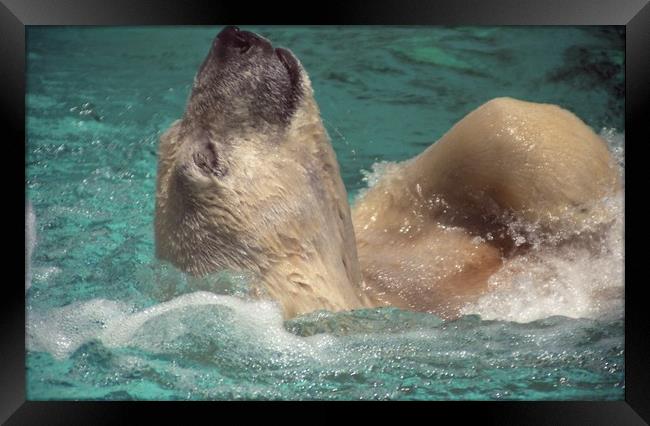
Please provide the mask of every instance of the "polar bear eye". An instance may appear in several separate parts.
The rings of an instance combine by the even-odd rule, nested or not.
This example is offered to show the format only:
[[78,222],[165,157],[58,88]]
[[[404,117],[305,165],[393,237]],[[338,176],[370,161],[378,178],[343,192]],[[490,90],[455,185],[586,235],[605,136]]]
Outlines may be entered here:
[[217,152],[214,146],[208,142],[204,142],[198,150],[192,154],[192,158],[197,167],[206,175],[213,175],[219,177],[223,177],[226,173],[226,169]]

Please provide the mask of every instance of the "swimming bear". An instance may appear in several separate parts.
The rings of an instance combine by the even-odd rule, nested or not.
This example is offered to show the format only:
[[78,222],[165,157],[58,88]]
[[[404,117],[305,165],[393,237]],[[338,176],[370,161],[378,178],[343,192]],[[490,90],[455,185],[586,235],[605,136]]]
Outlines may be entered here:
[[356,202],[352,212],[331,143],[321,119],[308,75],[298,59],[288,49],[274,48],[268,40],[254,33],[228,26],[217,35],[195,78],[184,114],[160,139],[155,218],[156,256],[195,277],[222,270],[252,271],[264,295],[278,301],[286,318],[322,309],[337,311],[389,305],[434,313],[447,319],[456,316],[461,306],[487,292],[487,280],[509,256],[515,256],[522,250],[503,229],[506,216],[536,223],[547,232],[568,239],[583,232],[584,217],[596,217],[599,225],[612,220],[597,209],[598,200],[621,189],[616,166],[603,141],[577,117],[559,107],[501,98],[487,102],[458,122],[447,134],[414,159],[397,165]]

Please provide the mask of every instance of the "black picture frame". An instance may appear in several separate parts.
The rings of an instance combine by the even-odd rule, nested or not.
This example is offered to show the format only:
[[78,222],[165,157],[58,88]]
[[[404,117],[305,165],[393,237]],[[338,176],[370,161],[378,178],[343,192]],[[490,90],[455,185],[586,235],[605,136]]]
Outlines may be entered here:
[[[449,0],[432,2],[407,0],[308,2],[286,6],[271,2],[252,4],[248,2],[143,0],[59,0],[55,1],[15,0],[0,0],[0,79],[4,88],[0,93],[3,123],[2,144],[4,153],[1,170],[5,195],[11,192],[15,199],[6,199],[7,210],[16,211],[16,223],[23,223],[17,208],[24,202],[25,169],[19,160],[25,156],[25,27],[31,25],[209,25],[266,23],[305,25],[351,24],[432,25],[623,25],[626,33],[626,110],[625,114],[627,191],[634,189],[642,181],[628,175],[636,170],[635,162],[640,161],[639,149],[647,139],[646,118],[650,89],[650,6],[646,0]],[[635,270],[645,263],[635,260],[635,253],[642,254],[645,250],[626,250],[625,354],[625,402],[454,402],[363,404],[308,403],[304,404],[262,403],[252,406],[247,402],[229,404],[230,411],[241,421],[260,413],[262,409],[282,418],[293,417],[297,405],[304,414],[302,421],[338,421],[341,416],[335,408],[341,406],[365,410],[364,417],[382,417],[392,414],[404,418],[418,414],[432,422],[462,422],[473,416],[484,424],[549,424],[626,425],[646,424],[650,419],[650,353],[648,349],[648,320],[642,282],[633,277]],[[133,411],[146,411],[147,422],[173,418],[186,419],[187,410],[202,412],[218,422],[226,403],[31,402],[25,400],[25,304],[18,251],[13,244],[6,250],[5,265],[16,275],[4,280],[2,287],[0,374],[0,419],[9,425],[30,424],[102,424],[131,423]],[[627,230],[633,224],[635,199],[626,193],[625,213]],[[7,226],[17,241],[24,240],[20,226]],[[626,235],[626,249],[635,235],[635,231]]]

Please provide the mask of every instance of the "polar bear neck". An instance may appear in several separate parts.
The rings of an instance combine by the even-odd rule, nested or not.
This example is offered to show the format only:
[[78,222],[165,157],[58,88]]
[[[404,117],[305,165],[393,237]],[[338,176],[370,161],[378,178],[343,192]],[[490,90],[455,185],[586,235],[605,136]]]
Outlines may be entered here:
[[347,196],[333,149],[320,119],[318,108],[312,98],[308,96],[303,102],[281,141],[274,144],[268,156],[258,153],[247,143],[232,147],[228,176],[236,174],[235,186],[217,183],[220,192],[212,193],[199,190],[177,173],[173,160],[165,160],[168,150],[185,148],[173,148],[183,136],[174,128],[162,139],[156,211],[156,255],[192,275],[201,276],[222,270],[242,270],[253,272],[266,293],[281,304],[286,317],[321,309],[344,310],[367,306],[361,291],[361,277]]

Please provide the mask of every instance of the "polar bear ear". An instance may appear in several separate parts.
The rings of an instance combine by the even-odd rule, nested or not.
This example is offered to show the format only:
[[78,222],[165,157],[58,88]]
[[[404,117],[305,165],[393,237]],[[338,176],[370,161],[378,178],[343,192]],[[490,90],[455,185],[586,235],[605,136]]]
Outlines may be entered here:
[[192,154],[192,160],[201,172],[207,176],[212,176],[221,177],[225,176],[227,171],[225,165],[214,144],[207,137],[203,137],[196,141],[195,142],[196,146],[194,151]]

